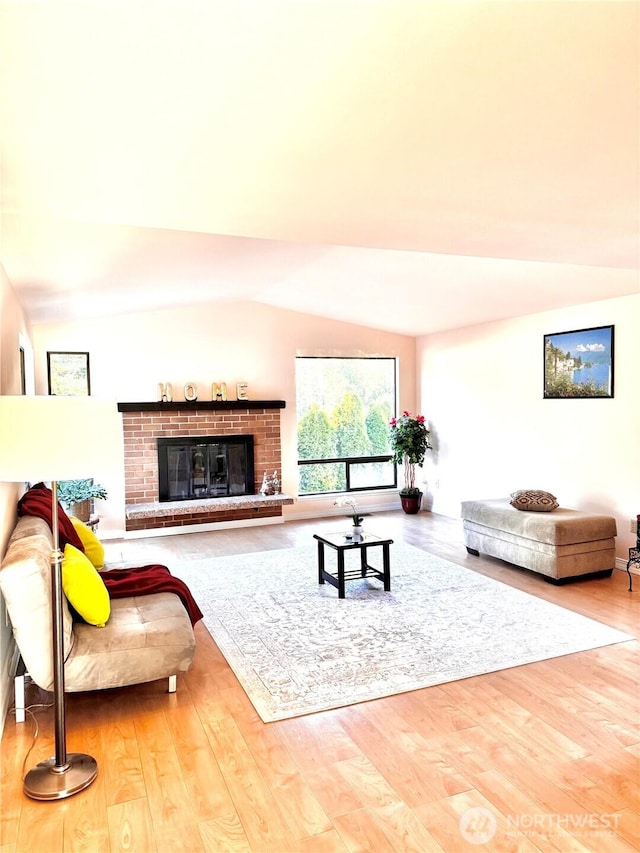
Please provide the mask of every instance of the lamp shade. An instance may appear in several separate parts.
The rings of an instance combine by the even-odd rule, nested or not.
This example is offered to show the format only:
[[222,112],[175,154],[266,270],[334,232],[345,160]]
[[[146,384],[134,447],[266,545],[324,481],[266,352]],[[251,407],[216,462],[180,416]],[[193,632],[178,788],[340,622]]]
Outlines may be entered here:
[[103,446],[111,446],[117,437],[118,418],[116,401],[90,396],[69,397],[63,396],[0,396],[0,482],[31,482],[89,478],[93,476]]

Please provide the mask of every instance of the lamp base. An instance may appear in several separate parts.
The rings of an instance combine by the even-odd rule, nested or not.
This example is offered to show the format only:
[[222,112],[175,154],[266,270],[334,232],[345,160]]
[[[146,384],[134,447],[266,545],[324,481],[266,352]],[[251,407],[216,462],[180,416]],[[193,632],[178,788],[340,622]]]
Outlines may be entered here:
[[88,755],[79,753],[69,753],[67,757],[67,767],[63,770],[57,770],[55,758],[48,759],[33,767],[27,774],[24,780],[24,793],[31,798],[37,800],[49,800],[67,798],[87,788],[96,778],[98,770],[96,759]]

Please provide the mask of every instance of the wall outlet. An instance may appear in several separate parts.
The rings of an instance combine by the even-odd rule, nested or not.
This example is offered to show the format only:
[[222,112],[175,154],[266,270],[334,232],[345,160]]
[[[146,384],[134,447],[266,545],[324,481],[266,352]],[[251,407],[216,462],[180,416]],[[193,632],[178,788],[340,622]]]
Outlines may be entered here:
[[637,519],[631,519],[630,524],[630,532],[634,534],[638,534],[638,530]]

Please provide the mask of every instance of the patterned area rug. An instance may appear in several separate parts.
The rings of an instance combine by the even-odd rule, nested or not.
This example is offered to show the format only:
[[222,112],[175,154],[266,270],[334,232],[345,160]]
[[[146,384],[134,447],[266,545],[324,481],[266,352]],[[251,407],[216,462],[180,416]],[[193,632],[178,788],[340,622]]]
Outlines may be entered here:
[[[268,722],[352,704],[632,639],[629,635],[404,544],[391,545],[391,592],[384,592],[380,581],[373,579],[347,581],[346,598],[339,601],[335,587],[317,584],[316,546],[202,560],[172,566],[172,572],[187,582],[204,614],[204,622],[263,721]],[[381,549],[370,550],[369,562],[380,566]],[[326,548],[327,569],[333,570],[336,553]],[[357,567],[358,551],[346,552],[347,568],[351,557]]]

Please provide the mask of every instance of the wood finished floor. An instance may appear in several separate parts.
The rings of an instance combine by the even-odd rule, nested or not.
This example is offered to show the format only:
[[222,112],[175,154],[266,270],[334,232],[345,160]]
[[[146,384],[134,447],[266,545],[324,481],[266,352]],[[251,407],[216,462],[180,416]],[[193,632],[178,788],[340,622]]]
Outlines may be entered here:
[[[191,671],[178,679],[178,693],[167,695],[165,682],[69,697],[67,750],[91,753],[99,762],[99,777],[89,789],[65,801],[42,804],[22,794],[23,765],[34,735],[34,721],[18,726],[9,715],[1,745],[0,853],[223,851],[326,853],[333,851],[611,851],[640,850],[640,750],[639,647],[638,640],[292,720],[263,725],[204,626],[198,624],[196,661]],[[612,578],[557,587],[491,558],[468,556],[462,544],[459,522],[425,512],[413,517],[390,511],[365,520],[372,529],[638,636],[640,577],[634,577],[637,592],[628,593],[627,573],[615,571]],[[124,542],[121,548],[127,561],[172,563],[174,555],[196,559],[309,544],[312,533],[336,528],[332,519]],[[36,714],[40,731],[25,768],[53,754],[51,711]],[[33,703],[51,698],[32,686],[26,698]],[[461,824],[475,843],[464,839]]]

